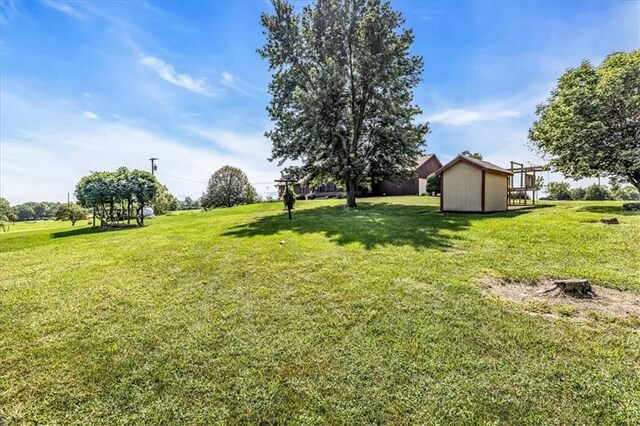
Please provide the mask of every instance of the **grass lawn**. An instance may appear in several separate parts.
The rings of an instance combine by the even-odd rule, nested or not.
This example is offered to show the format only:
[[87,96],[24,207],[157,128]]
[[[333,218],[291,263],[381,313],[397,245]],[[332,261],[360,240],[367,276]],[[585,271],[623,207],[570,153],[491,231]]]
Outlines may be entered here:
[[[391,197],[359,200],[358,210],[344,210],[342,200],[298,201],[292,222],[287,220],[279,202],[158,218],[139,230],[95,231],[83,221],[72,228],[69,223],[21,224],[0,236],[0,411],[6,423],[85,424],[334,423],[638,424],[640,420],[640,319],[595,315],[584,319],[545,311],[545,307],[517,304],[484,295],[482,281],[488,277],[530,281],[545,278],[583,277],[603,286],[640,293],[640,214],[623,214],[619,202],[567,202],[540,209],[489,215],[436,214],[437,199],[428,197]],[[620,226],[598,224],[598,218],[616,215]]]

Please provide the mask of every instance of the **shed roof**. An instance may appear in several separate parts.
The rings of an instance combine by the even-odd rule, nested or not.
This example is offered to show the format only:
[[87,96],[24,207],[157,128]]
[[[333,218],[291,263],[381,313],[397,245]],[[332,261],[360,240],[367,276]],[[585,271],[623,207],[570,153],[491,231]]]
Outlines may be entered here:
[[507,170],[489,162],[466,156],[458,155],[458,156],[442,167],[435,172],[436,175],[439,175],[459,162],[465,162],[471,165],[486,171],[499,174],[509,175],[513,175],[512,171]]

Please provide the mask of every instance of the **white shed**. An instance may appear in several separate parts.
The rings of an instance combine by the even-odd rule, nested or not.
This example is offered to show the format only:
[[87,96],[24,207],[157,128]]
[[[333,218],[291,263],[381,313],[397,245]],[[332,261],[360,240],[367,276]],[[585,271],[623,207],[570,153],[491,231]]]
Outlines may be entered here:
[[491,212],[506,211],[508,207],[508,182],[512,172],[488,162],[465,156],[460,155],[435,172],[441,179],[441,192],[440,207],[443,212]]

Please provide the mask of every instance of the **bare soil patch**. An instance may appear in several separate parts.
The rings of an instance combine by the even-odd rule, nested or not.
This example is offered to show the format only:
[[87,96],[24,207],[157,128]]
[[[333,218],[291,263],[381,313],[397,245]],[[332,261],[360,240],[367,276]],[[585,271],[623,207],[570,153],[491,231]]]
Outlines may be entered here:
[[505,299],[521,303],[544,304],[555,307],[557,313],[580,316],[584,316],[590,312],[602,313],[615,316],[627,317],[632,316],[640,316],[640,294],[631,293],[595,285],[591,285],[594,295],[591,297],[578,294],[569,294],[562,292],[560,288],[545,292],[548,289],[554,287],[554,281],[550,279],[532,283],[516,282],[486,277],[483,281],[487,293]]

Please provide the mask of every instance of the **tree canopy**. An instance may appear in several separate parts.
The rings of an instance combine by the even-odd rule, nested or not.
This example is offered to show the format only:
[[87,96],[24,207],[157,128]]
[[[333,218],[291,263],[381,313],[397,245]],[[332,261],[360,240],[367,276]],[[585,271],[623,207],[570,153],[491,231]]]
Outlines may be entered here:
[[251,204],[258,201],[258,196],[256,190],[250,183],[247,176],[241,169],[227,165],[219,169],[210,177],[206,191],[203,194],[200,201],[201,206],[205,208],[230,207],[242,204]]
[[538,106],[537,111],[538,118],[529,131],[529,137],[534,147],[548,156],[552,167],[575,179],[600,176],[610,176],[622,178],[640,190],[640,49],[629,53],[620,52],[611,54],[597,67],[585,60],[576,68],[569,69],[559,78],[558,83],[546,103]]
[[441,175],[431,174],[427,177],[426,188],[426,192],[431,195],[433,196],[438,195],[440,195],[441,187]]
[[57,210],[55,215],[56,219],[61,220],[67,220],[72,222],[73,227],[78,220],[86,219],[87,215],[87,211],[76,203],[69,203],[61,206]]
[[144,225],[144,207],[153,203],[155,195],[161,191],[161,185],[150,172],[138,170],[129,170],[123,166],[114,172],[93,172],[89,175],[82,178],[76,186],[76,198],[82,207],[94,209],[94,217],[98,217],[102,224],[124,221],[130,222],[131,218],[135,218],[139,226]]
[[470,151],[466,150],[462,152],[461,153],[460,155],[466,156],[472,158],[478,159],[479,160],[483,160],[483,158],[482,154],[478,153],[479,152],[473,153]]
[[572,200],[571,189],[569,183],[565,182],[548,182],[546,190],[549,198],[557,200]]
[[4,198],[0,198],[0,222],[7,222],[11,221],[12,222],[18,219],[16,214],[9,201]]
[[268,40],[259,52],[268,62],[273,77],[268,90],[272,96],[268,111],[275,126],[266,135],[273,143],[271,160],[277,160],[281,166],[287,159],[302,164],[298,167],[290,167],[284,172],[292,178],[327,177],[343,183],[347,190],[347,206],[356,206],[355,192],[358,185],[367,181],[371,183],[391,177],[401,176],[414,168],[429,127],[415,122],[415,117],[422,112],[413,102],[413,90],[420,81],[423,68],[422,58],[409,52],[414,39],[413,30],[402,28],[405,22],[401,14],[393,10],[388,2],[356,0],[319,0],[303,8],[300,14],[295,13],[291,4],[284,0],[273,0],[274,14],[262,14],[261,20]]

